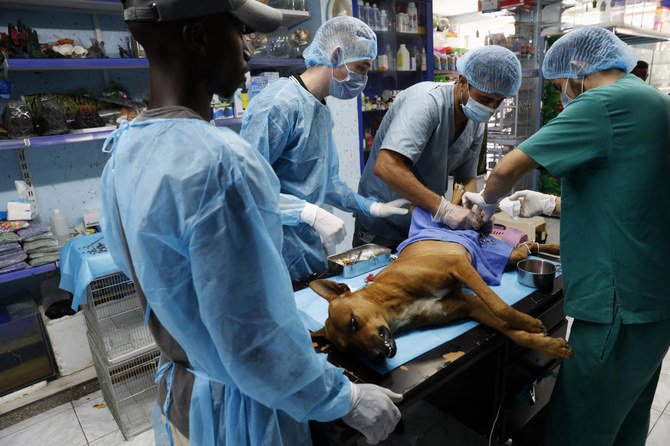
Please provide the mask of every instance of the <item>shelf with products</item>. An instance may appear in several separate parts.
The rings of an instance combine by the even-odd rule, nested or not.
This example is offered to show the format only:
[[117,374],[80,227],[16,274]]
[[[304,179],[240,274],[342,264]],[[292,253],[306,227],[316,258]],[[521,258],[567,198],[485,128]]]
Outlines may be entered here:
[[[361,156],[365,160],[371,143],[385,113],[392,104],[393,98],[403,90],[417,83],[433,80],[433,68],[432,25],[432,1],[384,0],[366,3],[357,1],[353,2],[355,16],[360,18],[372,28],[377,37],[378,55],[373,64],[374,70],[369,72],[368,82],[362,96],[360,109],[359,130],[361,145]],[[399,53],[401,63],[406,69],[398,69],[398,59]]]

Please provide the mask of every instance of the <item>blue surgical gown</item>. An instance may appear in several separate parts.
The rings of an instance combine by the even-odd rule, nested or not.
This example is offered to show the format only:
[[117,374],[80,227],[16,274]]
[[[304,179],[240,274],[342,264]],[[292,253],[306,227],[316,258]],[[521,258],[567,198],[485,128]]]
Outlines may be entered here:
[[[280,256],[282,237],[277,199],[280,186],[269,165],[233,131],[217,128],[197,119],[154,119],[125,125],[107,140],[113,149],[102,176],[103,209],[105,239],[113,258],[123,272],[130,276],[116,217],[120,215],[136,273],[150,307],[161,323],[187,353],[195,378],[190,407],[190,441],[192,445],[311,445],[307,420],[334,420],[347,413],[351,389],[342,371],[326,362],[325,356],[315,354],[308,333],[299,318],[292,294],[288,272]],[[115,214],[115,195],[121,212]]]
[[300,220],[300,213],[307,202],[320,207],[327,204],[345,211],[369,215],[371,204],[375,201],[358,195],[339,177],[339,162],[332,129],[334,124],[329,108],[317,99],[293,78],[282,78],[271,83],[259,94],[253,98],[246,111],[240,134],[268,160],[280,181],[282,194],[280,202],[284,227],[284,243],[282,253],[293,280],[315,272],[320,272],[328,268],[321,239],[317,231]]

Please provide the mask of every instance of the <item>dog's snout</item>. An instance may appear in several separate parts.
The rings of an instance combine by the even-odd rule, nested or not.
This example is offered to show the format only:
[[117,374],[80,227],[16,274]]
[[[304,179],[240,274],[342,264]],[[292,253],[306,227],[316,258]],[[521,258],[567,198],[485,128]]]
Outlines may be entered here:
[[379,335],[383,342],[385,351],[384,354],[385,357],[390,358],[394,357],[397,351],[396,345],[389,328],[385,326],[381,326],[379,329]]

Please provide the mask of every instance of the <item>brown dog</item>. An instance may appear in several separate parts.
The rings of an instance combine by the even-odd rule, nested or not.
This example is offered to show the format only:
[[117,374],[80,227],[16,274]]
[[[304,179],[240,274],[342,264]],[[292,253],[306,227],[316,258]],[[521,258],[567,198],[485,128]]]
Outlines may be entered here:
[[[572,350],[564,339],[548,337],[540,320],[513,309],[491,290],[472,265],[469,252],[459,243],[423,240],[411,244],[368,285],[352,293],[347,285],[327,280],[316,280],[310,283],[310,288],[329,301],[329,316],[323,329],[313,333],[312,337],[324,337],[340,350],[354,349],[378,363],[395,355],[396,347],[393,334],[421,327],[447,324],[458,319],[470,317],[502,333],[519,345],[562,359],[572,356]],[[530,251],[558,254],[559,245],[520,245],[513,250],[508,262],[510,266],[527,257]],[[467,286],[474,294],[464,293],[463,285]]]

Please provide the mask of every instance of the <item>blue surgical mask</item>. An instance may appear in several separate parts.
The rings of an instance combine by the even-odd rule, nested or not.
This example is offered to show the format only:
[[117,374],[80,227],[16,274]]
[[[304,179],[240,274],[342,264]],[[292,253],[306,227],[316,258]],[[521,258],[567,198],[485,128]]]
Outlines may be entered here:
[[461,101],[461,106],[467,118],[472,121],[478,123],[485,123],[489,121],[495,112],[496,110],[479,103],[470,97],[464,107]]
[[354,98],[363,91],[367,83],[368,77],[352,71],[345,66],[348,72],[347,77],[341,81],[334,78],[334,76],[331,77],[329,94],[337,98],[345,100]]

